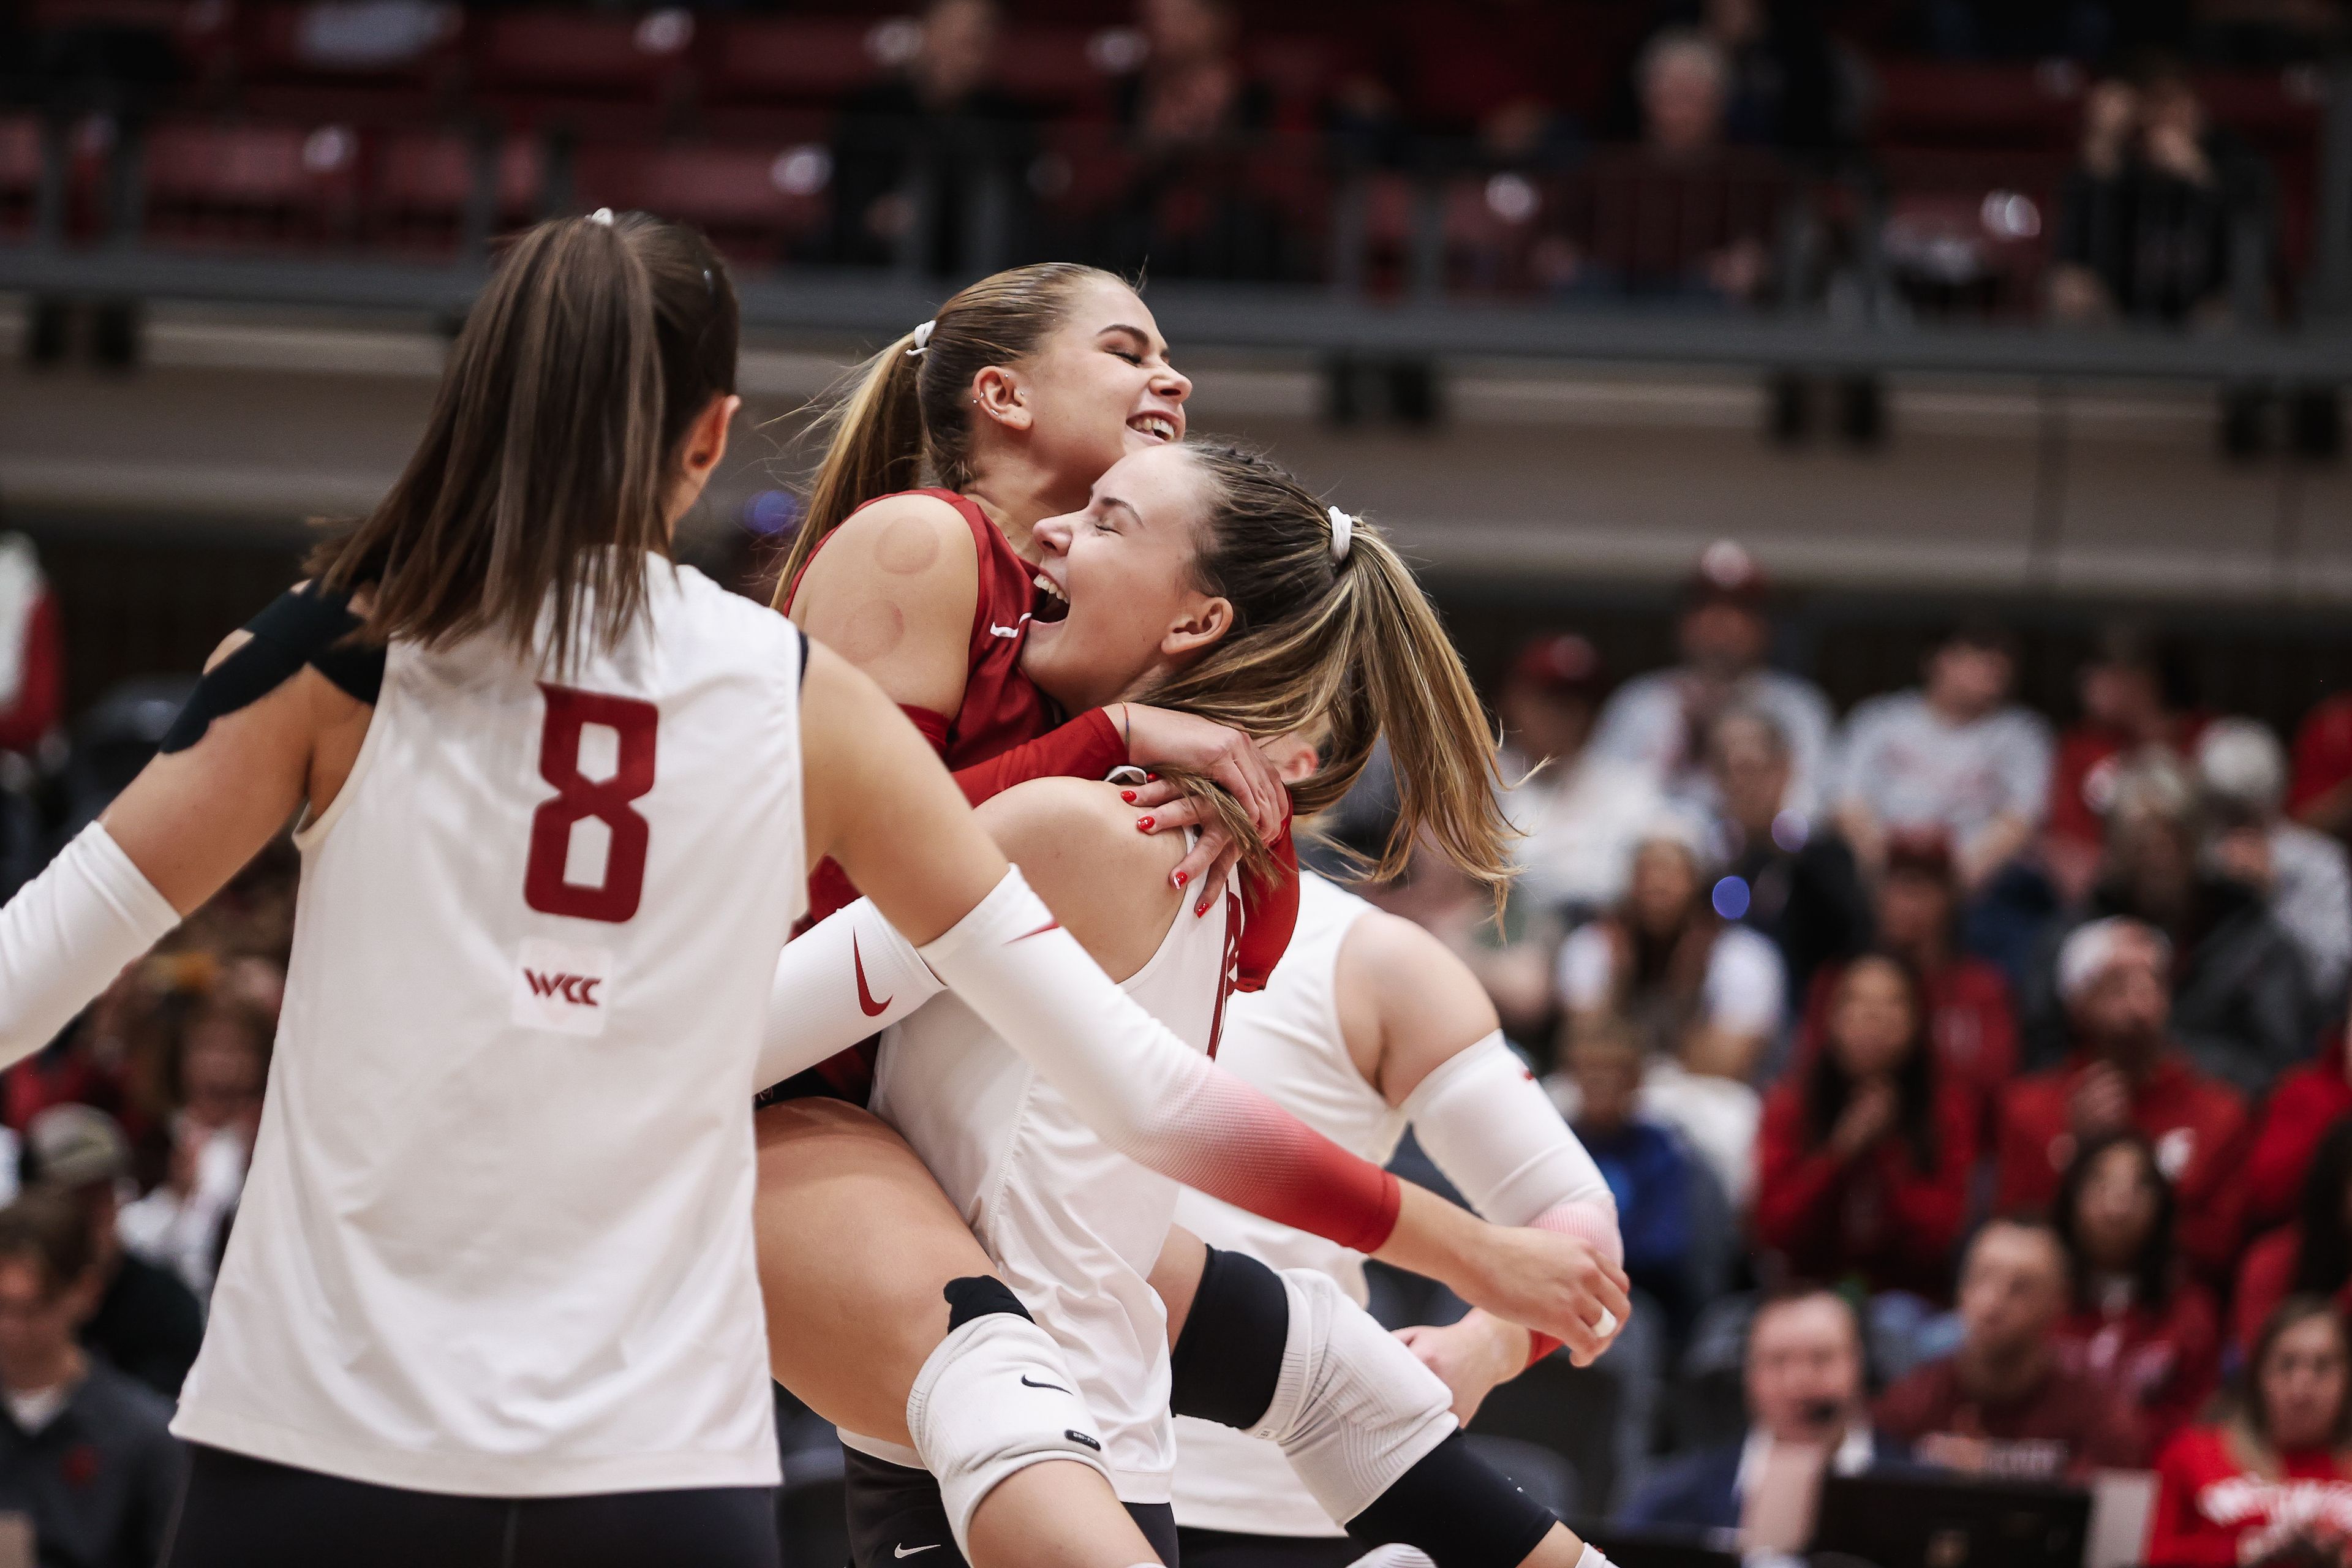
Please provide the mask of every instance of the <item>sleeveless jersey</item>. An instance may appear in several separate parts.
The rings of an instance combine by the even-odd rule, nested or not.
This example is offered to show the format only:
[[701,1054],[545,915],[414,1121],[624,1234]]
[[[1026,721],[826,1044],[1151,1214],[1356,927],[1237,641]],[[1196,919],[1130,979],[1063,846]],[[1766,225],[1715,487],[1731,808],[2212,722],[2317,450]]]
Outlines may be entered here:
[[[1315,1130],[1366,1160],[1386,1164],[1408,1125],[1403,1111],[1388,1104],[1358,1068],[1342,1039],[1334,982],[1340,947],[1349,929],[1374,906],[1310,872],[1301,873],[1297,925],[1286,957],[1265,989],[1231,999],[1219,1064],[1255,1086]],[[1249,1534],[1334,1537],[1344,1534],[1297,1479],[1276,1445],[1218,1424],[1181,1416],[1176,1422],[1180,1454],[1173,1499],[1180,1525]],[[1180,1196],[1175,1222],[1216,1247],[1244,1251],[1276,1268],[1312,1268],[1332,1275],[1360,1305],[1369,1299],[1361,1255],[1322,1238],[1261,1218],[1187,1189]]]
[[779,1479],[753,1234],[754,1148],[746,1108],[774,958],[800,909],[805,877],[798,689],[805,643],[787,620],[685,569],[649,560],[646,612],[610,654],[585,654],[557,681],[481,637],[437,652],[395,641],[354,769],[330,807],[296,835],[303,861],[292,957],[262,1122],[202,1346],[172,1429],[191,1441],[363,1482],[443,1493],[510,1497],[772,1484]]
[[[1129,1503],[1166,1503],[1174,1463],[1165,1311],[1147,1279],[1169,1233],[1180,1188],[1106,1146],[1054,1089],[950,993],[940,996],[886,1034],[872,1109],[898,1128],[939,1182],[1035,1321],[1055,1338],[1093,1416],[1118,1495]],[[1213,1053],[1239,903],[1229,891],[1223,921],[1195,919],[1181,907],[1154,955],[1121,988],[1188,1044]],[[920,1465],[910,1450],[843,1433],[844,1442],[894,1463]]]

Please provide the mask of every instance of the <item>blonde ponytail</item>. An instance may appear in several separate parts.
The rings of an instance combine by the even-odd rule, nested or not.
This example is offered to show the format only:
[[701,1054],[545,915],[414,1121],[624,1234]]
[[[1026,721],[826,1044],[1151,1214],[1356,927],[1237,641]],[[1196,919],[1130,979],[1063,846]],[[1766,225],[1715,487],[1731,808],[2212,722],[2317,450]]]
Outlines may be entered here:
[[971,482],[969,397],[974,380],[986,367],[1015,363],[1029,355],[1064,319],[1076,289],[1089,280],[1118,279],[1091,266],[1055,262],[1010,268],[970,285],[942,305],[920,342],[913,331],[884,348],[844,380],[845,388],[824,406],[814,428],[825,448],[810,487],[804,514],[786,555],[773,602],[782,609],[804,565],[825,537],[859,507],[878,497],[929,482],[959,490]]
[[1402,810],[1374,874],[1397,876],[1423,834],[1457,867],[1499,893],[1512,873],[1507,844],[1513,834],[1499,807],[1496,742],[1467,673],[1410,571],[1375,528],[1352,516],[1344,524],[1290,475],[1254,452],[1205,441],[1184,447],[1210,480],[1213,500],[1194,568],[1200,587],[1234,605],[1234,628],[1203,655],[1135,695],[1141,701],[1192,712],[1264,740],[1296,731],[1318,735],[1318,771],[1290,789],[1295,810],[1307,816],[1335,804],[1354,782],[1384,733],[1394,759]]

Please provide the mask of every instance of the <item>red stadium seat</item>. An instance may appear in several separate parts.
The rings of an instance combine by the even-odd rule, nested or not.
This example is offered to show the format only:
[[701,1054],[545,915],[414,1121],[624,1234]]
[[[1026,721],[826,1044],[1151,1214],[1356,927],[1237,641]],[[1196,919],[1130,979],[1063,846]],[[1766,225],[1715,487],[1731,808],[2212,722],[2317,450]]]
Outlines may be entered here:
[[27,235],[32,229],[38,195],[43,153],[43,137],[39,121],[30,114],[0,118],[0,233],[14,238]]
[[476,90],[515,122],[559,124],[593,134],[655,133],[691,94],[698,20],[692,12],[671,8],[632,17],[533,11],[492,16],[477,29],[472,52]]
[[1008,92],[1045,110],[1063,111],[1093,105],[1100,100],[1107,79],[1095,47],[1096,31],[1077,28],[1029,28],[1008,32],[997,53],[997,79]]
[[[457,132],[409,132],[386,135],[377,146],[364,205],[364,227],[371,245],[446,255],[457,247],[474,193],[477,151],[472,138]],[[543,159],[537,139],[513,134],[503,139],[497,147],[492,223],[498,230],[530,222],[539,210],[544,184]]]
[[454,5],[417,16],[408,27],[361,32],[341,25],[342,10],[330,6],[275,5],[252,9],[239,17],[235,51],[236,99],[246,112],[263,118],[289,120],[330,119],[363,125],[409,125],[436,119],[452,109],[462,80],[461,41],[465,34],[464,12]]
[[146,139],[143,160],[144,233],[150,242],[205,247],[315,247],[350,236],[357,212],[359,143],[356,132],[341,125],[222,125],[168,121],[156,125]]
[[2065,61],[2035,65],[1964,65],[1890,58],[1874,64],[1879,77],[1879,105],[1874,134],[1881,143],[1986,148],[2047,146],[2070,137],[2078,124],[2085,78],[2079,68]]
[[803,242],[822,230],[829,215],[824,178],[829,162],[819,147],[782,147],[769,143],[683,144],[655,148],[622,144],[588,143],[579,148],[572,177],[576,205],[584,208],[639,209],[691,224],[704,230],[724,253],[739,262],[765,265],[789,258]]
[[877,50],[877,23],[863,18],[793,17],[786,18],[740,18],[713,22],[702,75],[701,95],[706,102],[778,106],[822,104],[827,106],[874,79],[884,67]]

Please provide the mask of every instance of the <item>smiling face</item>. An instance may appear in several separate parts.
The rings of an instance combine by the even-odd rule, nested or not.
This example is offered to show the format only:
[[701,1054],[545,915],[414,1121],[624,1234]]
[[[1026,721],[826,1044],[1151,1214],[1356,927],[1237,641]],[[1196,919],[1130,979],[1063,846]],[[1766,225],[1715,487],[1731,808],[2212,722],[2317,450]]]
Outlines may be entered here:
[[1037,523],[1033,536],[1040,551],[1038,617],[1030,627],[1023,661],[1024,673],[1070,711],[1078,711],[1118,700],[1157,671],[1197,656],[1231,628],[1231,605],[1196,586],[1195,555],[1213,498],[1207,480],[1183,449],[1157,444],[1118,460],[1095,484],[1084,509]]
[[991,419],[1025,434],[1031,461],[1070,483],[1069,505],[1080,505],[1078,487],[1090,484],[1124,457],[1171,444],[1184,434],[1190,381],[1172,368],[1153,316],[1132,289],[1110,277],[1087,278],[1071,290],[1060,323],[1017,365],[982,370],[973,388],[985,414],[975,410],[974,424],[984,431]]

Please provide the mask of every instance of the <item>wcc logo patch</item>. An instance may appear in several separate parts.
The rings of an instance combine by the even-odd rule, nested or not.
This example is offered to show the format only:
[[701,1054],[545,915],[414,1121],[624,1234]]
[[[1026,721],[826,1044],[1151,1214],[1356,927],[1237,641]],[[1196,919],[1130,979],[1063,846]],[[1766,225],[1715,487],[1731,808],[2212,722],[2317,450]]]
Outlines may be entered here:
[[607,949],[575,946],[535,939],[520,944],[512,982],[511,1022],[519,1026],[593,1037],[603,1035],[612,1001],[614,960]]

